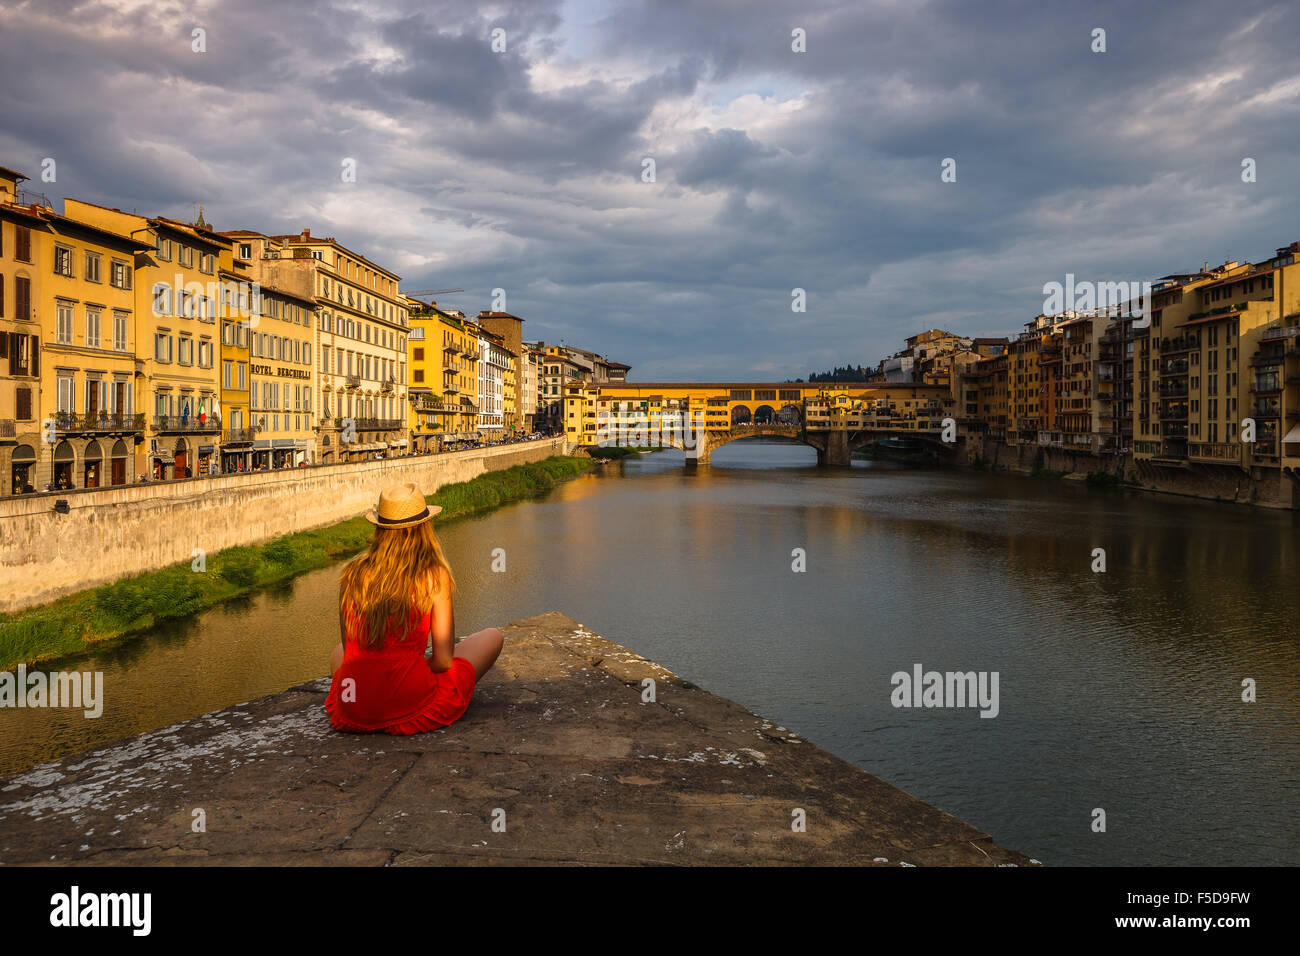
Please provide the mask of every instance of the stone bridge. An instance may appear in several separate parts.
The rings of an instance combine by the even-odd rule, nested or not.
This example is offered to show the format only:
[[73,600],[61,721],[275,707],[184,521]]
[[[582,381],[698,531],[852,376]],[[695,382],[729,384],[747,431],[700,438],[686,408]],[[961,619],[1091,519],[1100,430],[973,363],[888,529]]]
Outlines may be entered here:
[[[853,449],[881,438],[906,438],[948,455],[958,451],[963,435],[954,444],[940,441],[941,422],[957,418],[947,386],[918,383],[759,383],[747,382],[679,383],[604,383],[576,382],[566,385],[563,402],[566,437],[575,446],[647,444],[680,448],[687,453],[687,468],[710,463],[712,450],[737,440],[774,436],[809,445],[817,451],[819,465],[849,465]],[[684,436],[679,425],[691,422]]]
[[783,438],[810,446],[817,452],[818,466],[849,466],[853,450],[872,442],[889,438],[908,438],[946,455],[955,453],[958,445],[942,442],[936,433],[880,427],[853,429],[810,429],[798,424],[778,423],[740,424],[727,430],[703,430],[695,436],[693,445],[683,441],[680,436],[670,436],[664,444],[685,451],[687,468],[710,464],[712,451],[735,441],[758,438]]

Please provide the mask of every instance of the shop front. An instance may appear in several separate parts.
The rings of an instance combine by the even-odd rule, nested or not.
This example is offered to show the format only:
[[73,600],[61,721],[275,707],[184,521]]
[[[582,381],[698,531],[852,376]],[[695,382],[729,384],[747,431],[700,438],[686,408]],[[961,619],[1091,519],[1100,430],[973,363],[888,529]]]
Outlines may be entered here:
[[74,476],[75,455],[72,445],[66,439],[59,442],[55,448],[54,455],[53,490],[68,490],[75,487]]
[[271,468],[276,469],[290,468],[295,466],[296,441],[292,439],[274,439],[272,443],[271,460]]
[[32,493],[35,489],[36,456],[34,446],[27,444],[19,444],[14,447],[10,460],[10,488],[12,494]]
[[272,448],[271,441],[266,439],[252,441],[252,470],[269,470],[272,466]]
[[83,474],[83,488],[96,488],[100,486],[103,464],[103,452],[98,440],[92,439],[86,446],[84,455]]
[[215,454],[215,448],[211,445],[200,445],[198,448],[198,457],[196,473],[199,476],[208,476],[214,473],[213,469],[213,465]]

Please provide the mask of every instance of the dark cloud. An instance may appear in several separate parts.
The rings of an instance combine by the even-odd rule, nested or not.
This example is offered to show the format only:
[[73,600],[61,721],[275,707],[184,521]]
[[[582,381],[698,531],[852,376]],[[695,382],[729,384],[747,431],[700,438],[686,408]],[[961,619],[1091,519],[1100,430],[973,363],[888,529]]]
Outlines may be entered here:
[[[575,342],[634,364],[634,378],[798,375],[845,361],[870,363],[918,328],[940,325],[978,335],[1015,330],[1042,307],[1041,285],[1066,273],[1111,280],[1149,278],[1216,259],[1258,257],[1298,237],[1294,163],[1300,106],[1300,8],[1288,2],[1218,2],[1053,4],[1038,2],[786,3],[781,0],[672,2],[505,2],[346,2],[234,0],[196,8],[133,0],[0,3],[0,163],[36,175],[44,156],[58,160],[58,182],[33,187],[148,212],[187,216],[199,201],[219,227],[328,233],[404,274],[408,288],[465,287],[447,302],[473,313],[501,286],[531,336]],[[791,288],[808,290],[809,313],[790,312]],[[1242,158],[1258,160],[1258,183],[1240,182]],[[358,183],[339,181],[343,158],[357,160]],[[956,159],[957,183],[940,183],[940,162]],[[792,28],[807,30],[807,53],[790,50]],[[1107,53],[1090,52],[1093,29],[1106,29]],[[207,53],[191,52],[193,28],[206,29]],[[643,158],[656,159],[656,182],[641,182]],[[505,29],[507,53],[492,52],[491,31]]]

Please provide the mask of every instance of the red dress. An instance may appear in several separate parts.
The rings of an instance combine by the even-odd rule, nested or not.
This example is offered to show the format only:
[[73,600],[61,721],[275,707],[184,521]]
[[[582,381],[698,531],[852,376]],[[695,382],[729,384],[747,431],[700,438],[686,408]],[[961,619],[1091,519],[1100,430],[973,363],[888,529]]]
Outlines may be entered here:
[[416,734],[449,725],[461,717],[469,705],[476,682],[474,667],[467,659],[456,657],[447,672],[433,673],[425,656],[426,638],[431,629],[431,613],[419,617],[414,609],[406,633],[391,627],[380,647],[366,647],[355,639],[355,617],[350,617],[342,664],[335,673],[324,705],[336,730],[359,732],[384,732],[397,735]]

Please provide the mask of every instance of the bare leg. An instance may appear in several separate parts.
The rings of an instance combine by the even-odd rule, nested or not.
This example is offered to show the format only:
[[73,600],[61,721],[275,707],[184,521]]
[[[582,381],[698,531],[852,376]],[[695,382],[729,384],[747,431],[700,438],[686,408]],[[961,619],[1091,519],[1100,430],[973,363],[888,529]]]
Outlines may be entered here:
[[337,643],[334,647],[331,657],[331,676],[340,668],[343,658],[343,647],[342,643]]
[[454,656],[467,659],[475,667],[476,679],[480,679],[493,666],[503,646],[503,633],[497,628],[491,627],[472,634],[455,645]]

